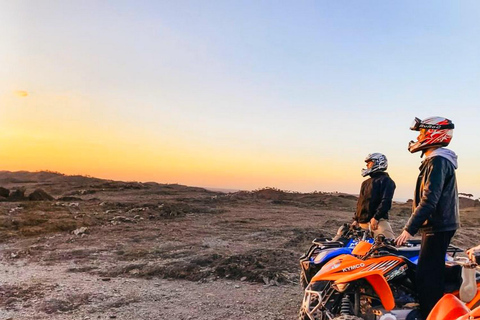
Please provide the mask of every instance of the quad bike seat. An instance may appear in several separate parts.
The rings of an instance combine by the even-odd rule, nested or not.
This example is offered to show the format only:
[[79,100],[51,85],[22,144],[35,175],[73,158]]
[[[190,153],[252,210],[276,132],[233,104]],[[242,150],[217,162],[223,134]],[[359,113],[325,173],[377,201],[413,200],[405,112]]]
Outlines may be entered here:
[[451,265],[447,264],[445,270],[445,292],[450,293],[454,292],[459,290],[462,283],[462,266],[460,265]]
[[[445,292],[449,293],[457,291],[460,291],[460,295],[462,300],[466,302],[470,301],[477,292],[477,283],[480,282],[480,273],[475,271],[475,269],[468,268],[458,264],[447,263],[445,270]],[[473,291],[469,293],[468,291]]]

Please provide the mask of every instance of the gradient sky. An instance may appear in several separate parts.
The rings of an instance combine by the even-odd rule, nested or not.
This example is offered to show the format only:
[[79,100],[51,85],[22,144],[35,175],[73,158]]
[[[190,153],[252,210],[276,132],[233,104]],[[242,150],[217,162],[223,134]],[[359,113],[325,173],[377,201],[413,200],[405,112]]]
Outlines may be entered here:
[[0,170],[49,170],[121,180],[152,181],[199,186],[250,190],[268,186],[303,192],[324,191],[359,192],[363,160],[369,152],[383,152],[389,159],[389,172],[397,184],[396,199],[411,199],[421,158],[407,151],[408,141],[416,138],[416,133],[408,129],[414,117],[443,116],[452,119],[456,126],[450,148],[459,155],[458,190],[480,197],[480,1],[195,1],[20,1],[0,0]]

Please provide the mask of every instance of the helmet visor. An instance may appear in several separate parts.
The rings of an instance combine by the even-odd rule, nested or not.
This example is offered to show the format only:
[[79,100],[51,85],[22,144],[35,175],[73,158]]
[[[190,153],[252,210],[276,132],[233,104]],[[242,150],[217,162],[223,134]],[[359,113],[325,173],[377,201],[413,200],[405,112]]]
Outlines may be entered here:
[[420,130],[420,126],[422,122],[421,121],[419,118],[415,117],[415,118],[410,127],[410,130],[418,131]]

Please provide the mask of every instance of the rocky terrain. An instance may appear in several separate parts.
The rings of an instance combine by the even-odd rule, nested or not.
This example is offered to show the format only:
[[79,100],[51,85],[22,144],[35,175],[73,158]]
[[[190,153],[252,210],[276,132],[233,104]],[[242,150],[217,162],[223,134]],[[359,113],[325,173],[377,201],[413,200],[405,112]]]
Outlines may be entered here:
[[[298,281],[298,259],[314,237],[333,235],[340,224],[350,221],[356,202],[356,196],[339,193],[295,193],[269,188],[248,192],[224,193],[180,185],[113,181],[81,176],[68,176],[53,172],[0,172],[0,319],[225,319],[295,319],[302,297]],[[461,198],[462,229],[454,236],[454,244],[464,248],[479,243],[480,207],[477,200]],[[399,232],[410,215],[411,203],[395,203],[390,214],[394,231]]]

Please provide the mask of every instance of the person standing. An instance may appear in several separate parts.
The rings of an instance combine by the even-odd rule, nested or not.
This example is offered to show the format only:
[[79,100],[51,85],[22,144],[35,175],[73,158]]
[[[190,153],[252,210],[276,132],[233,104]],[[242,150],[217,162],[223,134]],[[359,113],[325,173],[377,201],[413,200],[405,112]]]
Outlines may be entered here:
[[391,227],[388,221],[388,211],[390,210],[396,185],[387,172],[385,172],[388,166],[388,161],[385,155],[380,153],[371,153],[365,159],[367,169],[362,169],[361,173],[363,177],[370,176],[370,178],[362,182],[353,224],[358,225],[364,229],[368,230],[370,228],[374,233],[374,235],[382,234],[387,238],[393,239],[395,237]]
[[422,151],[421,158],[425,155],[425,159],[421,162],[420,171],[416,185],[413,203],[413,211],[402,233],[396,240],[397,245],[403,244],[420,230],[422,234],[421,246],[417,269],[416,283],[422,316],[426,319],[431,310],[439,299],[443,296],[445,288],[445,256],[450,241],[459,225],[459,204],[456,177],[455,171],[458,167],[456,154],[452,151],[443,147],[448,145],[452,138],[454,126],[451,120],[441,117],[430,117],[423,120],[416,118],[410,129],[419,132],[417,140],[409,143],[408,150],[412,153]]

